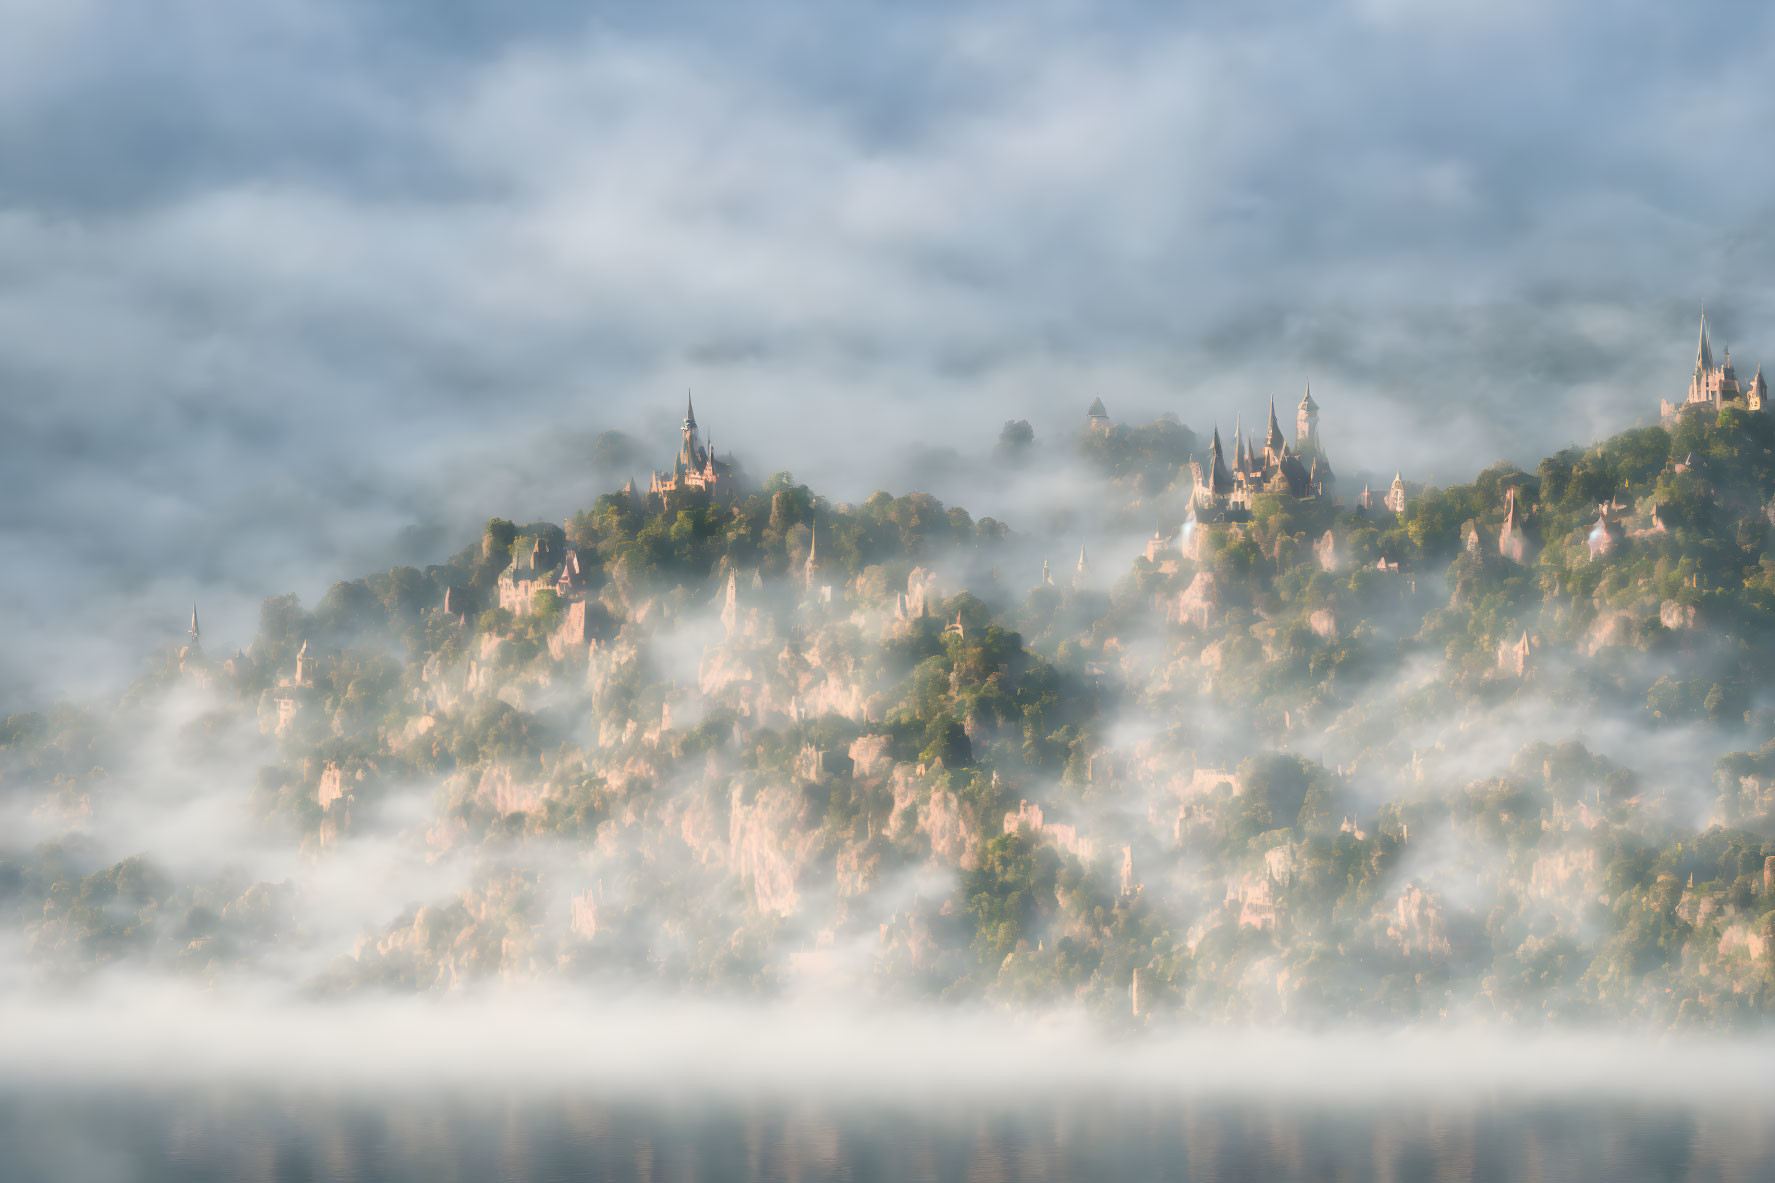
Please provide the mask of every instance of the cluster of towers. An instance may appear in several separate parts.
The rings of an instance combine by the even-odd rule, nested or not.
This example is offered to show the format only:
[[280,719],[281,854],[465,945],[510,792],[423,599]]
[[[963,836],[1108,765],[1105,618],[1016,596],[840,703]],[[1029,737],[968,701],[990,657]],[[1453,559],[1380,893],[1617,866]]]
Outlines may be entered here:
[[1255,439],[1247,440],[1236,424],[1231,459],[1226,456],[1218,429],[1214,429],[1207,465],[1192,458],[1189,465],[1193,483],[1190,503],[1198,516],[1239,516],[1250,511],[1258,495],[1268,492],[1286,493],[1297,498],[1331,497],[1336,480],[1318,435],[1318,406],[1312,398],[1309,385],[1298,407],[1295,438],[1291,443],[1280,428],[1273,399],[1270,404],[1267,429],[1260,448]]
[[1681,402],[1661,401],[1661,416],[1667,420],[1690,411],[1717,413],[1726,403],[1737,403],[1751,411],[1764,411],[1767,401],[1767,388],[1759,366],[1748,386],[1739,382],[1727,348],[1721,361],[1716,365],[1712,352],[1706,320],[1704,314],[1701,321],[1696,359],[1688,392]]
[[706,446],[700,437],[691,399],[688,395],[686,413],[682,426],[681,447],[674,459],[670,472],[653,471],[649,492],[649,496],[657,496],[663,504],[684,493],[712,493],[733,475],[731,465],[724,461],[718,461],[711,443]]

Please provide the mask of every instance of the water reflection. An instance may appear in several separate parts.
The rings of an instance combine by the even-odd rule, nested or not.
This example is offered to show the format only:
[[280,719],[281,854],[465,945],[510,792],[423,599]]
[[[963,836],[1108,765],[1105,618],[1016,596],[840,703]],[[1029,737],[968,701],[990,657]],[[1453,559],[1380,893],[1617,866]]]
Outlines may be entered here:
[[1764,1180],[1775,1174],[1770,1113],[1758,1108],[1688,1108],[1639,1102],[1494,1103],[1461,1107],[1274,1104],[1111,1098],[1059,1098],[1022,1104],[832,1105],[811,1103],[628,1102],[589,1096],[347,1098],[216,1089],[149,1097],[136,1092],[55,1089],[0,1093],[0,1176],[10,1180],[174,1181],[239,1180],[419,1181],[548,1180],[698,1181],[951,1180],[985,1183],[1021,1181],[1272,1180]]

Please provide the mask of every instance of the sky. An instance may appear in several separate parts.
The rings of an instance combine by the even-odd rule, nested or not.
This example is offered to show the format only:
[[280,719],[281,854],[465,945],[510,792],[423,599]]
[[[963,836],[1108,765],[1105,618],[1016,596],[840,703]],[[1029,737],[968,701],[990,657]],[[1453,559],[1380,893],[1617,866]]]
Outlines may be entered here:
[[492,0],[0,1],[0,530],[10,561],[0,571],[0,713],[113,687],[202,605],[208,638],[246,643],[263,596],[296,590],[310,604],[335,580],[453,553],[491,516],[559,520],[622,481],[591,461],[597,433],[621,428],[668,462],[687,389],[713,442],[758,475],[785,469],[839,500],[919,487],[1018,525],[1016,498],[966,474],[1009,418],[1027,418],[1053,458],[1096,396],[1123,422],[1171,412],[1198,431],[1294,404],[1309,377],[1338,472],[1391,471],[1444,484],[1645,421],[1686,386],[1701,307],[1746,372],[1775,344],[1775,166],[1759,152],[1775,117],[1775,13],[1761,6],[1369,0],[1346,4],[941,3],[496,3]]

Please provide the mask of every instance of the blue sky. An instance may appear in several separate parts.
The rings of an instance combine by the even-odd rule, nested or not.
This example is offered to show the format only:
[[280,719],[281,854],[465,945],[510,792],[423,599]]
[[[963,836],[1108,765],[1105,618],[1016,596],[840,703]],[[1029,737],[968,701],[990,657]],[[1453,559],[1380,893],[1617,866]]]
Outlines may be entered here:
[[1028,418],[1055,448],[1096,395],[1125,420],[1170,411],[1200,429],[1313,385],[1337,468],[1459,480],[1500,456],[1522,461],[1640,420],[1684,384],[1701,304],[1747,370],[1775,345],[1771,282],[1775,36],[1762,6],[1544,3],[1160,4],[536,4],[0,0],[0,529],[16,562],[0,581],[20,624],[0,637],[0,707],[116,669],[201,597],[224,635],[247,638],[258,599],[419,557],[491,515],[561,518],[608,486],[588,458],[597,431],[618,426],[669,450],[685,387],[695,387],[704,426],[756,470],[789,469],[841,498],[915,484],[1016,522],[1016,510],[930,457],[984,453],[1006,418]]

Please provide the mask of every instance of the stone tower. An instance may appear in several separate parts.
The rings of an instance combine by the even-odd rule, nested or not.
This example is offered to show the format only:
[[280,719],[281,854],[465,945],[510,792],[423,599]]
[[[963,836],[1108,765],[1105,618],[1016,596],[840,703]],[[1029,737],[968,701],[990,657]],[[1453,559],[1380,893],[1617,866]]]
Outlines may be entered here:
[[1318,406],[1311,396],[1309,381],[1297,411],[1297,428],[1296,451],[1304,453],[1310,451],[1316,453],[1319,447],[1318,428]]

